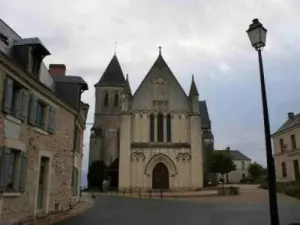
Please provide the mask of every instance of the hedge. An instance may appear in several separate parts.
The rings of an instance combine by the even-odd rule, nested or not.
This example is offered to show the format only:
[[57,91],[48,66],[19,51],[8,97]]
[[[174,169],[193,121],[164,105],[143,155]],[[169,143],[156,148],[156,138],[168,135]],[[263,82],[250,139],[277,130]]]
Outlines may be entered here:
[[[278,193],[283,193],[293,197],[300,198],[300,182],[277,182],[276,184],[276,188]],[[264,181],[260,186],[260,188],[264,189],[268,189],[268,185],[267,181]]]

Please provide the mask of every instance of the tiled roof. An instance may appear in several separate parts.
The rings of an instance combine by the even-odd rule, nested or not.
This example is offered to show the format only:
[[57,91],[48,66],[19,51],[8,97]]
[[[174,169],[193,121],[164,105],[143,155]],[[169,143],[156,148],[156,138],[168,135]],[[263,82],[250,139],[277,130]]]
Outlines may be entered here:
[[210,129],[211,128],[211,124],[208,111],[206,101],[199,101],[199,107],[201,119],[201,127],[204,128]]
[[78,76],[72,76],[68,75],[64,76],[60,76],[54,75],[56,76],[52,76],[53,80],[57,83],[75,83],[83,85],[83,88],[87,90],[88,86],[86,82],[84,81],[82,77]]
[[[237,150],[229,150],[230,154],[234,161],[235,160],[245,160],[243,161],[251,160],[251,159],[239,151]],[[214,150],[217,151],[223,151],[221,150]]]
[[288,118],[288,119],[273,135],[288,129],[298,125],[300,125],[300,113],[293,116],[294,117]]
[[131,88],[129,82],[128,74],[127,73],[125,87],[124,86],[124,91],[125,93],[132,94]]
[[214,137],[211,131],[209,130],[203,130],[203,137],[202,135],[203,139],[213,139]]
[[116,55],[114,55],[106,69],[100,79],[95,85],[95,87],[98,86],[115,86],[119,87],[119,86],[123,87],[126,83],[125,78],[123,73],[119,62]]

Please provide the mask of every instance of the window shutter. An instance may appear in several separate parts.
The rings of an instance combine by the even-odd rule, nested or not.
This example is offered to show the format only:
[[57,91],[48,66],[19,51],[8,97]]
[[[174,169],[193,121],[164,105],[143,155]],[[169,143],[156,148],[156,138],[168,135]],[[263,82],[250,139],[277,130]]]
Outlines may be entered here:
[[27,176],[28,166],[28,156],[27,152],[22,152],[21,157],[21,168],[20,175],[19,190],[20,192],[24,192],[26,187]]
[[10,157],[11,149],[6,147],[2,147],[1,151],[0,164],[0,191],[5,191],[6,189],[7,184],[8,180],[8,174],[10,163]]
[[48,131],[52,133],[55,131],[55,109],[53,107],[49,107],[49,120],[48,127]]
[[30,104],[30,108],[29,123],[33,125],[35,125],[36,121],[36,117],[37,103],[37,98],[36,96],[32,94],[31,97]]
[[22,96],[22,100],[21,115],[21,120],[26,121],[28,116],[29,106],[29,94],[27,90],[23,90]]
[[6,80],[5,89],[4,104],[3,108],[4,112],[9,113],[7,112],[11,112],[13,100],[13,80],[11,78],[7,77]]

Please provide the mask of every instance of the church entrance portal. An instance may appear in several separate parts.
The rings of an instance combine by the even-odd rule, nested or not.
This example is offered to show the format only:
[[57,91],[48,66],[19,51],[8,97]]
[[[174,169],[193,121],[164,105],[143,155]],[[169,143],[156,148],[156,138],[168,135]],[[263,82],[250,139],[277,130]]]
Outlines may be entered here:
[[169,173],[168,169],[164,164],[160,162],[161,163],[156,164],[154,168],[153,167],[152,178],[152,189],[169,189]]

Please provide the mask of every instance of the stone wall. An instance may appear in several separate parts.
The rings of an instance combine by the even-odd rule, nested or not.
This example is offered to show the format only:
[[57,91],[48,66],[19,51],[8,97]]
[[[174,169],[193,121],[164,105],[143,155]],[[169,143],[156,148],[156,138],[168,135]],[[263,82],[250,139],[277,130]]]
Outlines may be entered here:
[[[28,166],[25,192],[8,192],[0,193],[0,202],[2,200],[2,207],[1,220],[15,222],[35,218],[40,215],[44,215],[53,211],[68,209],[72,196],[72,190],[71,186],[74,161],[73,143],[74,135],[75,114],[72,110],[58,100],[54,100],[41,91],[43,87],[25,82],[21,84],[38,95],[45,101],[56,109],[55,120],[56,127],[54,133],[49,133],[46,131],[19,120],[9,115],[0,112],[0,145],[18,149],[28,153]],[[49,158],[46,174],[49,174],[48,179],[45,180],[44,199],[43,210],[37,210],[37,199],[40,164],[40,160],[42,156]],[[4,68],[0,66],[0,74],[3,80],[2,74],[7,74],[3,72]],[[3,84],[0,88],[0,98],[3,93]],[[81,161],[77,166],[81,167]],[[2,100],[0,104],[2,107]]]

